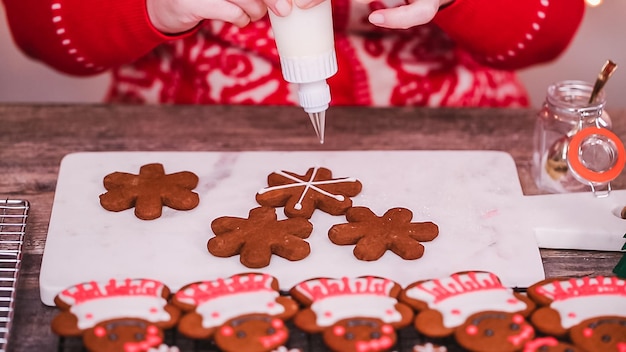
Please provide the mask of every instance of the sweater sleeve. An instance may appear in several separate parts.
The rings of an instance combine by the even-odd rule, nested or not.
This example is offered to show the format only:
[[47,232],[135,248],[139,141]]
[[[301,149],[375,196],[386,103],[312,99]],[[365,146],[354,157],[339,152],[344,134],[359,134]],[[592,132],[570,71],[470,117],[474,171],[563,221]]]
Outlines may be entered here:
[[6,14],[13,38],[17,46],[30,57],[41,61],[62,72],[75,75],[94,75],[115,66],[134,61],[165,41],[179,38],[181,36],[166,36],[154,28],[149,20],[144,0],[2,0],[5,6]]
[[583,0],[456,0],[448,6],[442,8],[433,21],[443,30],[460,46],[466,49],[479,61],[497,68],[508,69],[517,69],[554,60],[567,48],[574,36],[583,18],[585,7]]

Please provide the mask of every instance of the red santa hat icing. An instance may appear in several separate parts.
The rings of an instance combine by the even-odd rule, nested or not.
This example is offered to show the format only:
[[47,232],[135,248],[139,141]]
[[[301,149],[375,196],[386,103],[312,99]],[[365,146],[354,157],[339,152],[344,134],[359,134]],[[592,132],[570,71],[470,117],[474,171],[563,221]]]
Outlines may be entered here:
[[272,288],[273,277],[265,274],[245,274],[212,281],[206,281],[190,284],[176,293],[175,297],[179,302],[196,306],[196,312],[202,316],[202,327],[207,328],[221,325],[230,319],[243,315],[253,313],[264,313],[270,315],[277,315],[284,312],[284,307],[275,301],[280,293]]
[[453,328],[463,324],[468,317],[475,313],[488,310],[494,310],[504,312],[518,312],[527,308],[527,304],[515,296],[513,290],[503,286],[495,274],[487,272],[455,273],[448,277],[424,281],[410,287],[406,291],[406,296],[427,303],[429,308],[438,311],[442,314],[444,327]]
[[68,288],[58,294],[58,298],[70,306],[69,311],[77,317],[77,326],[81,329],[88,329],[105,320],[120,318],[139,318],[152,322],[169,321],[172,316],[164,309],[168,301],[162,296],[165,285],[159,281],[147,279],[127,279],[121,280],[111,279],[106,282],[91,282],[79,284]]
[[567,329],[587,319],[597,317],[614,315],[618,312],[626,312],[626,280],[615,277],[611,277],[595,276],[597,277],[572,278],[564,280],[556,280],[537,287],[536,292],[552,300],[550,307],[558,312],[560,316],[563,328]]
[[368,317],[377,318],[386,323],[398,322],[402,320],[401,313],[394,307],[398,302],[396,298],[390,296],[390,292],[397,283],[387,279],[374,277],[344,278],[338,279],[321,278],[305,281],[294,287],[298,292],[312,301],[310,308],[316,315],[316,324],[323,327],[332,325],[339,320],[356,317]]

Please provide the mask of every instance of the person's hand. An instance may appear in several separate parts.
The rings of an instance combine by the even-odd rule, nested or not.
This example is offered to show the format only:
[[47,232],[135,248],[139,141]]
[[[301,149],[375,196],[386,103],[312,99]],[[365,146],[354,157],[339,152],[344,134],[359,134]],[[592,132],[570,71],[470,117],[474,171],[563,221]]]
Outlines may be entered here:
[[[380,27],[398,29],[404,29],[424,24],[429,22],[434,18],[440,7],[452,2],[454,0],[405,0],[406,4],[396,7],[376,10],[371,13],[368,18],[371,23]],[[374,0],[362,0],[360,1],[370,2]]]
[[303,9],[310,8],[326,0],[147,0],[146,4],[149,17],[154,27],[165,34],[174,34],[184,32],[193,28],[204,19],[220,20],[231,23],[239,27],[245,27],[248,23],[261,19],[267,12],[268,8],[278,16],[286,16],[291,12],[292,2]]

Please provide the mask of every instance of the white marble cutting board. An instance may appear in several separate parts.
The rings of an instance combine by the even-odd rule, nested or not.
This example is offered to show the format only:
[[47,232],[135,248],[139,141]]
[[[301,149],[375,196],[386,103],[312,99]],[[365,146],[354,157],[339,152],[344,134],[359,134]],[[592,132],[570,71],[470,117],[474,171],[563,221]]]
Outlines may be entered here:
[[[311,255],[302,261],[291,262],[275,256],[268,267],[257,270],[276,276],[284,290],[307,278],[370,275],[387,277],[405,285],[417,280],[442,276],[464,270],[487,270],[496,273],[508,287],[525,287],[544,278],[542,262],[529,220],[520,210],[522,193],[513,159],[507,153],[490,151],[339,151],[333,152],[113,152],[70,154],[62,160],[40,275],[41,300],[51,306],[54,296],[62,289],[81,282],[114,278],[151,278],[164,281],[174,292],[187,283],[252,271],[239,263],[239,257],[217,258],[207,252],[206,243],[213,236],[210,226],[213,219],[222,216],[247,217],[249,210],[257,206],[255,193],[266,186],[266,178],[272,171],[285,170],[303,175],[310,166],[322,166],[331,169],[334,177],[355,177],[363,183],[363,191],[353,199],[353,205],[370,207],[379,216],[392,207],[404,207],[414,211],[413,221],[433,221],[439,225],[440,234],[433,242],[424,242],[425,254],[419,260],[407,261],[389,252],[376,262],[358,261],[352,254],[353,246],[336,246],[328,240],[327,231],[333,224],[345,222],[345,218],[316,211],[311,219],[315,229],[308,240],[311,245]],[[176,211],[165,207],[161,218],[149,221],[136,219],[132,210],[117,213],[104,210],[100,205],[98,196],[105,191],[101,181],[109,173],[119,171],[137,174],[141,165],[162,162],[166,172],[191,171],[199,176],[200,205],[192,211]],[[279,217],[284,217],[279,207]]]

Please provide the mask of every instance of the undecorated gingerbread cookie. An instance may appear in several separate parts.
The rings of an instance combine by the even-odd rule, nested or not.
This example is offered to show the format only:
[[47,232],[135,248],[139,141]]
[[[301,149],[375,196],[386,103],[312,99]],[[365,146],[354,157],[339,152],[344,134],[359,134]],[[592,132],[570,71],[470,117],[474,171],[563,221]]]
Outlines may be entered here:
[[288,297],[279,295],[278,281],[274,277],[264,274],[249,273],[236,275],[229,278],[198,282],[183,286],[173,297],[171,302],[186,312],[178,324],[178,330],[185,336],[196,339],[212,338],[221,350],[230,352],[243,351],[258,352],[271,351],[285,344],[290,334],[284,321],[291,318],[298,310],[297,302]]
[[407,286],[399,296],[401,301],[411,306],[418,311],[414,323],[416,330],[429,337],[440,338],[452,335],[457,328],[466,323],[467,319],[474,314],[487,311],[519,314],[524,317],[528,316],[535,308],[535,304],[526,296],[502,285],[500,279],[493,273],[481,271],[458,272],[446,277],[415,282]]
[[413,316],[411,308],[396,299],[402,288],[392,280],[376,277],[344,278],[339,279],[325,278],[312,279],[300,283],[290,290],[290,294],[305,307],[298,312],[294,319],[294,324],[305,332],[312,333],[322,333],[325,344],[334,351],[350,352],[367,351],[388,351],[394,346],[397,340],[396,330],[409,325]]
[[154,163],[141,166],[139,175],[122,172],[116,172],[106,175],[103,182],[107,192],[100,196],[100,205],[107,210],[117,212],[135,208],[135,214],[139,219],[152,220],[161,217],[163,205],[178,210],[192,210],[199,204],[199,195],[192,191],[198,184],[198,177],[192,172],[184,171],[166,175],[162,164]]
[[431,222],[411,222],[413,215],[409,209],[403,208],[394,208],[387,211],[384,215],[379,217],[366,207],[351,207],[346,213],[347,223],[333,225],[328,232],[329,240],[338,245],[356,245],[353,251],[355,258],[366,261],[374,261],[378,259],[388,250],[407,260],[413,260],[423,257],[424,247],[420,242],[432,241],[439,235],[438,226]]
[[250,210],[248,219],[233,217],[219,217],[210,224],[215,236],[208,241],[207,248],[210,253],[219,257],[228,257],[239,255],[242,264],[250,268],[261,268],[269,265],[271,258],[273,254],[292,261],[302,260],[310,254],[310,244],[304,240],[310,236],[313,226],[306,218],[294,218],[278,220],[275,209],[270,207],[260,207]]
[[297,217],[310,218],[316,208],[331,215],[340,215],[345,213],[348,208],[352,206],[351,198],[360,193],[362,186],[360,182],[354,178],[347,177],[341,178],[333,178],[331,170],[321,167],[312,167],[303,176],[287,171],[277,171],[268,175],[268,187],[257,191],[256,200],[260,205],[274,207],[284,207],[284,214],[291,218]]

